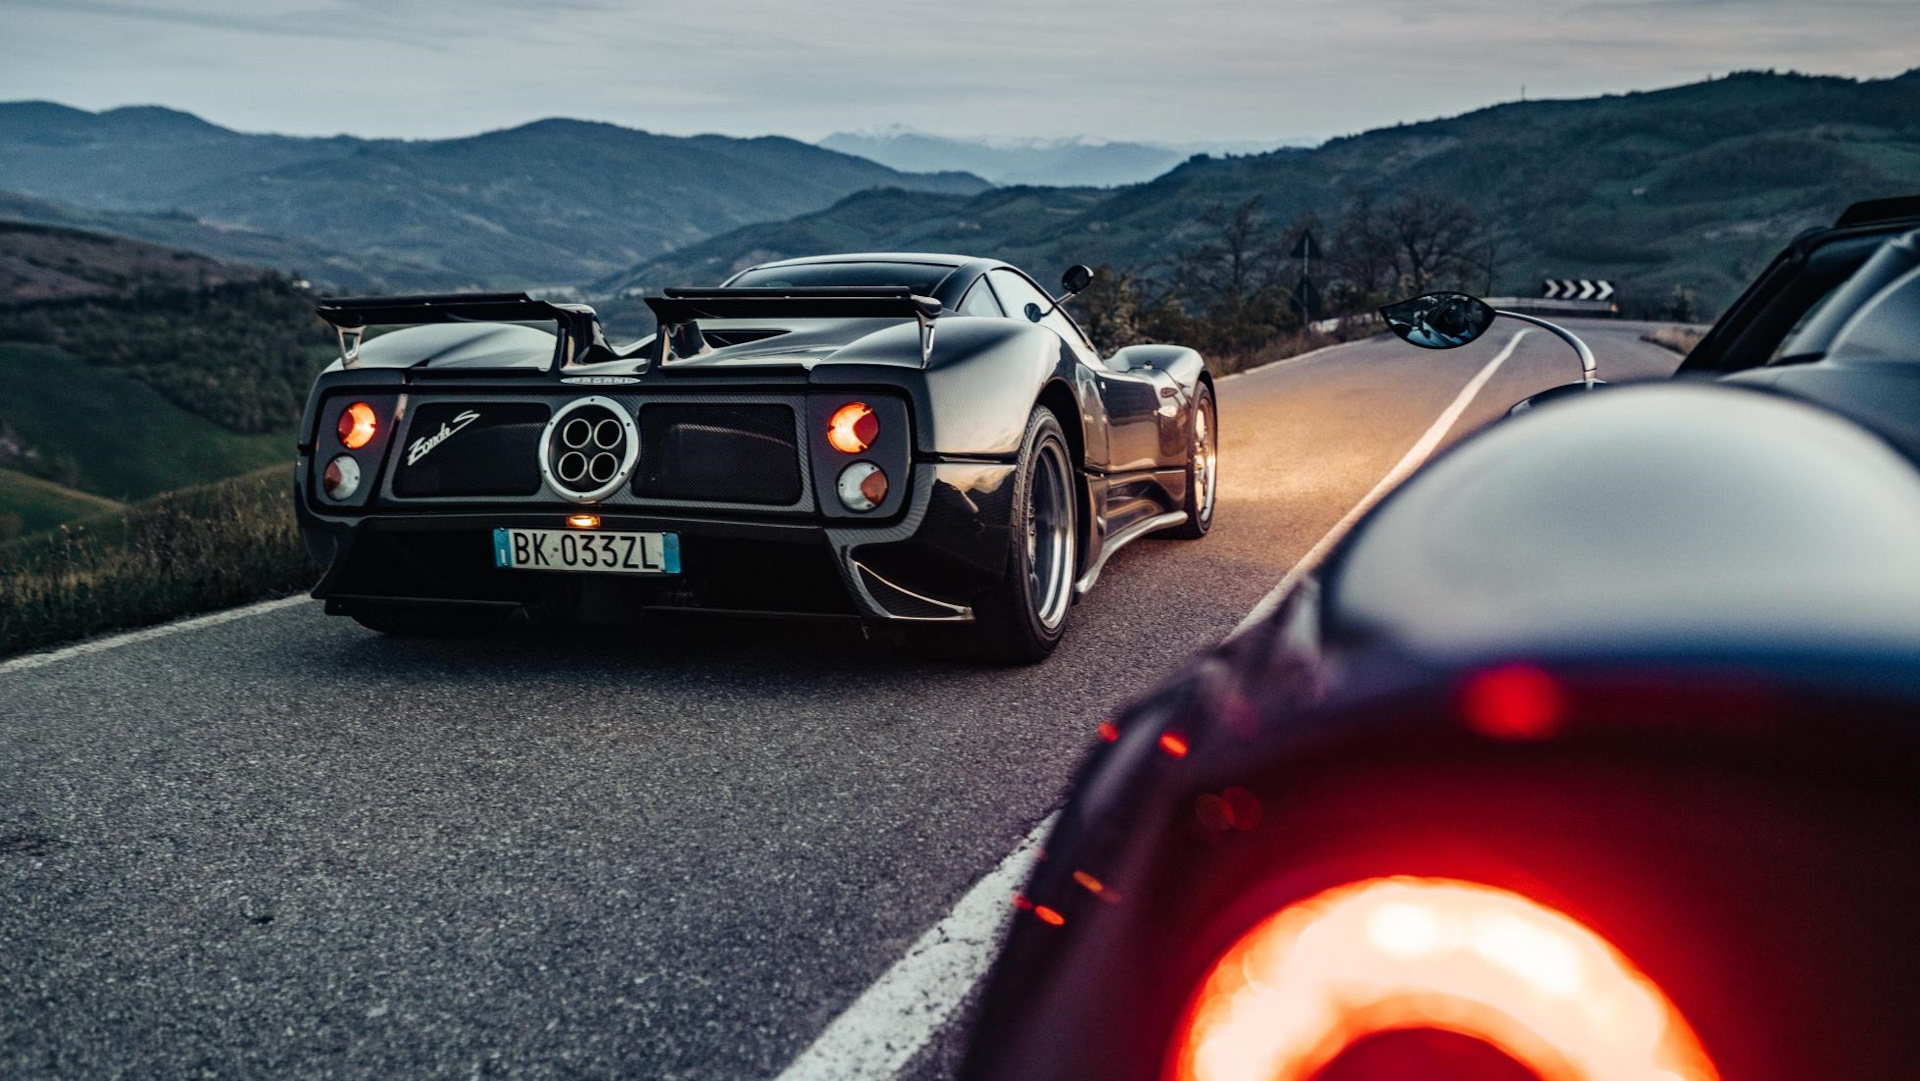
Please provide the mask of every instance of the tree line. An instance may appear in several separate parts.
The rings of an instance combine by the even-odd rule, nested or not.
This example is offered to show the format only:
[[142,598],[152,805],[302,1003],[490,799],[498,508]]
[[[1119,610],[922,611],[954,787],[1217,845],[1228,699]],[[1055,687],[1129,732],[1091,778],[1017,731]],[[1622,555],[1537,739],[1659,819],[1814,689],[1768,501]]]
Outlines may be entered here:
[[313,297],[288,278],[273,274],[263,279],[193,288],[144,288],[119,296],[43,302],[0,307],[0,340],[54,345],[85,361],[124,371],[182,407],[239,433],[289,431],[295,424],[312,379],[327,360],[316,347],[333,341],[330,331],[314,316]]
[[[1310,313],[1326,319],[1364,316],[1389,300],[1443,288],[1485,291],[1498,255],[1498,239],[1468,207],[1439,195],[1418,192],[1387,200],[1362,192],[1329,224],[1311,213],[1284,225],[1272,219],[1258,195],[1236,205],[1217,204],[1199,215],[1204,237],[1157,264],[1135,269],[1097,268],[1093,285],[1076,301],[1075,315],[1102,352],[1150,340],[1190,344],[1230,370],[1276,344],[1305,334]],[[1306,312],[1299,296],[1303,265],[1292,253],[1310,232],[1325,252],[1311,268],[1320,311]]]

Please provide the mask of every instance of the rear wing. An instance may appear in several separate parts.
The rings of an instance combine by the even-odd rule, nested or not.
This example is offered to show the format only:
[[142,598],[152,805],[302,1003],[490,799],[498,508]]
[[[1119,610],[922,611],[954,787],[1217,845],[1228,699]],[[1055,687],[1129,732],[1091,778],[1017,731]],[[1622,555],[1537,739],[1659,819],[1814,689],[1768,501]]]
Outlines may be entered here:
[[462,294],[367,297],[322,298],[315,308],[321,319],[335,327],[339,338],[343,367],[356,368],[361,340],[366,326],[477,322],[488,323],[551,321],[557,324],[560,333],[554,360],[554,368],[613,358],[593,308],[578,304],[559,304],[534,299],[523,293],[468,293]]
[[944,308],[939,300],[915,294],[906,286],[873,287],[711,288],[667,288],[663,296],[645,298],[661,326],[657,336],[659,361],[664,364],[674,358],[695,355],[707,349],[696,325],[700,319],[791,319],[814,318],[839,319],[913,319],[919,324],[923,365],[930,358],[935,320]]

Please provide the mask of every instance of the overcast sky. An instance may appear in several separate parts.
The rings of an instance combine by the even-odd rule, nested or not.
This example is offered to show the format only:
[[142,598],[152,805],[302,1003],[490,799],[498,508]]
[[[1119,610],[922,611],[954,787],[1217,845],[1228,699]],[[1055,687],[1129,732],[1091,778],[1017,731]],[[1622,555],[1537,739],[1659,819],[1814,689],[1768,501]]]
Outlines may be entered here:
[[240,130],[412,137],[462,135],[560,114],[672,133],[787,134],[803,138],[896,124],[942,133],[1001,136],[1086,135],[1171,141],[1313,139],[1458,112],[1520,97],[1569,97],[1666,86],[1751,67],[1883,77],[1920,64],[1920,0],[952,0],[675,0],[666,3],[583,0],[0,0],[0,99],[44,98],[92,109],[143,103],[172,105]]

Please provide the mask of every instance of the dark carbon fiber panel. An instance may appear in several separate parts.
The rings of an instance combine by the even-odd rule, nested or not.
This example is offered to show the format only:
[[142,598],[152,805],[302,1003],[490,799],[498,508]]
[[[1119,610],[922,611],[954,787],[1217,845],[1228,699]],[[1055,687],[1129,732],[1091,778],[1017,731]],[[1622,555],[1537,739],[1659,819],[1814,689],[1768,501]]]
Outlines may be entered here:
[[643,498],[786,506],[799,502],[803,493],[800,451],[796,443],[794,411],[786,405],[762,404],[749,405],[648,403],[640,410],[641,460],[633,491]]
[[539,438],[550,413],[547,405],[539,403],[435,402],[418,406],[409,423],[406,444],[397,451],[392,487],[394,495],[405,498],[477,496],[529,496],[541,490],[542,482],[538,467]]

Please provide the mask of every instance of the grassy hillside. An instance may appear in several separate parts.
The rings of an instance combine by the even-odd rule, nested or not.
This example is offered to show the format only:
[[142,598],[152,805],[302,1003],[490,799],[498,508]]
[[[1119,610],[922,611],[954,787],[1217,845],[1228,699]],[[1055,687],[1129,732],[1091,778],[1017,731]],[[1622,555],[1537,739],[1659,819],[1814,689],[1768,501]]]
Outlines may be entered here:
[[[0,466],[43,474],[69,488],[114,500],[141,499],[166,490],[201,484],[293,458],[290,431],[242,435],[185,410],[125,373],[81,361],[51,346],[0,344]],[[29,513],[0,488],[0,512]]]
[[929,240],[1022,263],[1046,279],[1065,263],[1084,262],[1148,273],[1208,237],[1203,213],[1261,197],[1267,216],[1282,225],[1313,215],[1331,222],[1357,197],[1436,193],[1463,202],[1486,224],[1495,252],[1492,292],[1534,294],[1544,277],[1607,277],[1619,282],[1628,307],[1649,307],[1681,284],[1696,291],[1709,312],[1723,306],[1792,234],[1830,220],[1854,200],[1920,191],[1920,74],[1919,70],[1896,79],[1870,80],[1751,73],[1667,90],[1581,100],[1510,103],[1451,119],[1405,125],[1332,141],[1319,148],[1228,158],[1198,157],[1148,183],[1097,193],[1076,210],[1043,198],[1005,208],[995,225],[967,234],[951,226],[987,215],[998,192],[965,201],[907,193],[857,198],[798,221],[746,227],[645,263],[607,280],[618,287],[710,282],[716,270],[752,261],[764,253],[798,255],[809,242],[819,251],[912,248]]
[[0,656],[113,630],[139,626],[299,591],[311,585],[316,573],[299,540],[292,511],[288,469],[275,467],[214,484],[173,493],[60,530],[0,545]]
[[0,189],[106,211],[182,211],[205,221],[303,239],[322,248],[492,285],[575,284],[741,224],[813,211],[862,189],[887,186],[970,193],[987,185],[974,176],[905,174],[865,159],[782,138],[670,137],[604,124],[553,119],[467,138],[417,141],[295,138],[237,133],[180,112],[149,107],[93,113],[44,102],[0,103]]
[[145,243],[66,228],[13,221],[0,221],[0,296],[15,303],[111,296],[132,291],[193,289],[236,282],[256,282],[266,277],[264,271],[230,266],[202,256]]
[[20,536],[50,529],[64,522],[117,512],[123,507],[120,503],[65,487],[48,480],[10,469],[0,468],[0,544]]

